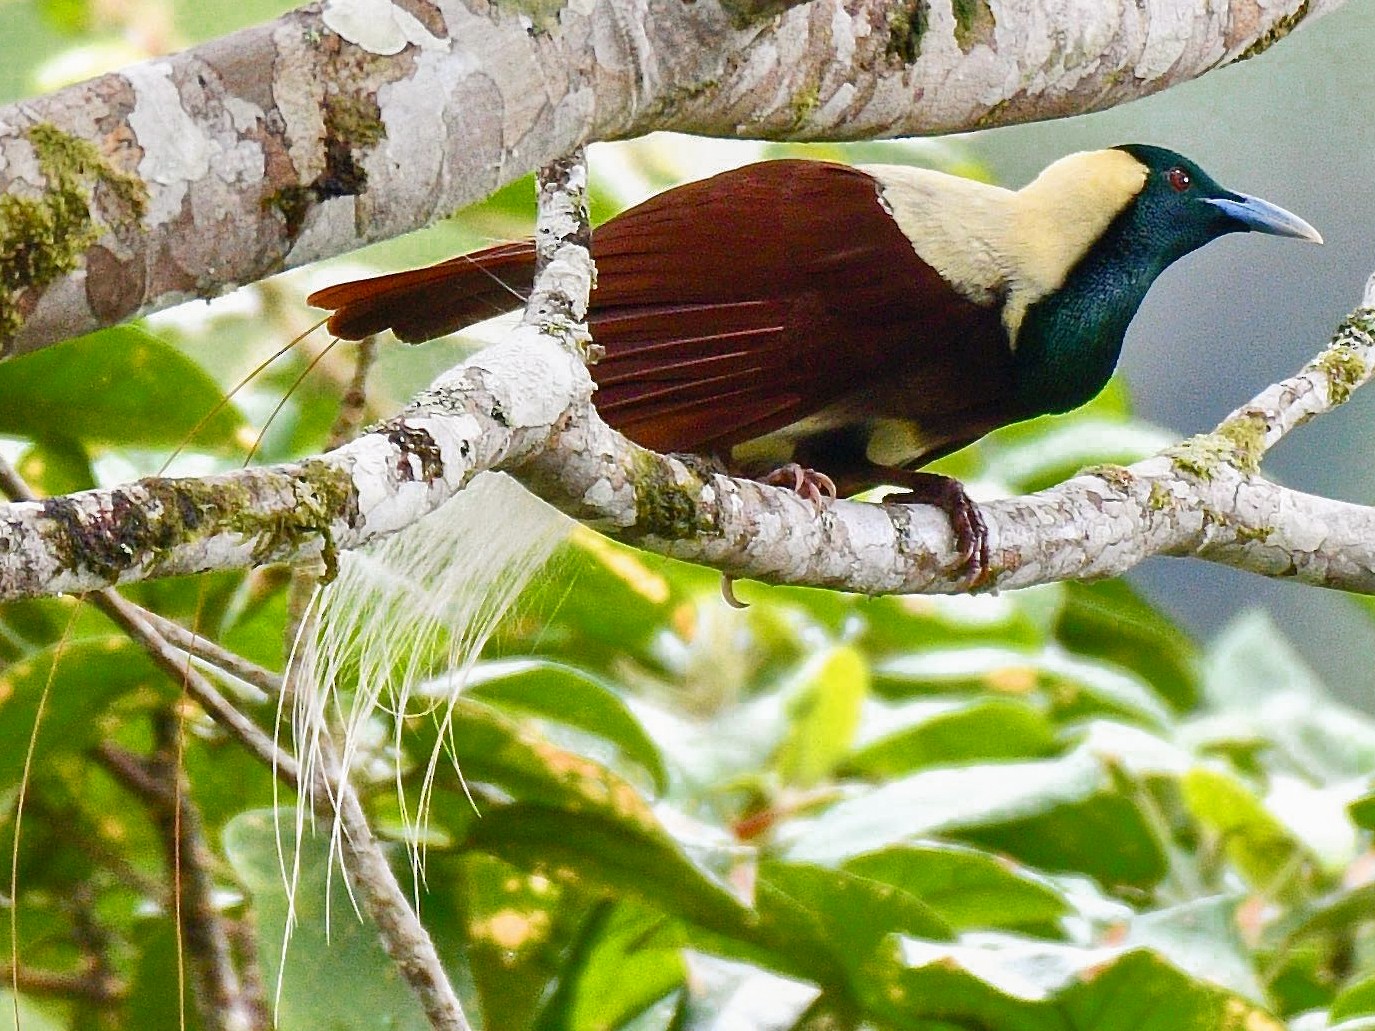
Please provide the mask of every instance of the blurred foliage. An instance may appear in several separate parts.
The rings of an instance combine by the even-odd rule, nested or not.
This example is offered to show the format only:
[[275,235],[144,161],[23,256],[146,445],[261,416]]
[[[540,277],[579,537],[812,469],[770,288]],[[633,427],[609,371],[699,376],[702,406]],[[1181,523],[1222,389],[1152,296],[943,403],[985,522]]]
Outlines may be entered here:
[[[1375,1028],[1375,722],[1338,705],[1263,617],[1244,617],[1206,651],[1122,583],[1068,584],[981,598],[865,598],[740,584],[748,610],[726,607],[715,574],[578,533],[489,647],[444,733],[429,718],[406,717],[398,752],[380,752],[414,800],[431,751],[443,738],[464,775],[441,765],[422,842],[405,829],[390,771],[362,785],[367,803],[471,1013],[488,1030],[735,1028],[1099,1031]],[[153,755],[164,713],[181,713],[184,769],[205,826],[221,915],[240,930],[235,951],[244,970],[259,969],[281,1028],[425,1027],[319,837],[294,842],[292,800],[101,615],[67,599],[0,608],[0,848],[14,848],[20,773],[36,733],[15,872],[24,1029],[177,1027],[177,953],[159,813],[115,773],[110,754]],[[292,351],[215,412],[215,399],[312,320],[295,299],[320,281],[357,273],[359,258],[79,340],[0,367],[0,450],[45,494],[156,472],[178,446],[177,471],[208,472],[241,463],[282,395],[291,393],[259,445],[259,460],[277,461],[322,447],[352,369],[352,349],[323,352],[318,342]],[[81,0],[0,3],[0,30],[16,45],[0,83],[13,96],[47,81],[51,40],[69,41],[68,65],[92,73],[114,42],[129,48],[131,25],[163,25],[163,43],[213,35],[286,6],[266,3],[92,4]],[[986,492],[1036,490],[1088,464],[1129,461],[1161,446],[1163,434],[1134,420],[1119,384],[1082,411],[1013,427],[942,463]],[[129,595],[251,659],[279,668],[288,643],[288,577],[272,570],[139,585]],[[784,149],[661,138],[594,150],[595,211],[603,216],[674,180]],[[360,260],[411,265],[528,229],[532,192],[524,182],[428,232],[375,248]],[[379,415],[475,345],[462,338],[410,348],[384,343],[369,402]],[[977,174],[957,145],[926,143],[808,148],[816,156],[920,161]],[[281,854],[300,856],[296,922],[289,946]],[[277,703],[226,677],[227,690],[266,727]],[[414,881],[408,846],[424,845],[424,880]],[[396,717],[378,713],[376,741],[392,741]]]

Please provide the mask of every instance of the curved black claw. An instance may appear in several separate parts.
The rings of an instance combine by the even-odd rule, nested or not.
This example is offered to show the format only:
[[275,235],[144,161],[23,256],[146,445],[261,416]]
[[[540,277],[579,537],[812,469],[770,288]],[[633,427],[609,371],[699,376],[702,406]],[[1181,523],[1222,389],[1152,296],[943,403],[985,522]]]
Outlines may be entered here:
[[928,504],[941,509],[950,521],[958,552],[965,567],[964,586],[972,590],[986,581],[991,571],[991,555],[987,526],[977,505],[966,492],[963,484],[953,478],[931,473],[906,471],[900,483],[908,489],[903,494],[885,496],[884,502]]

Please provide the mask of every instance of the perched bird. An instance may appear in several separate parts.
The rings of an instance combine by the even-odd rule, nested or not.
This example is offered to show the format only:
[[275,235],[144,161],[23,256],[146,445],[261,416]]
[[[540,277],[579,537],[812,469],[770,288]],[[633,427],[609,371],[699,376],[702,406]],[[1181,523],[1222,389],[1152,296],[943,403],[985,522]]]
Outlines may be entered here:
[[[1101,391],[1115,367],[1127,327],[1155,278],[1176,259],[1227,233],[1247,230],[1322,242],[1304,220],[1266,201],[1227,190],[1181,155],[1153,146],[1129,145],[1065,156],[1017,192],[916,167],[782,160],[753,164],[669,190],[609,220],[592,233],[597,282],[587,315],[591,334],[606,354],[593,368],[597,409],[609,424],[654,451],[714,454],[735,474],[780,477],[815,493],[819,484],[845,495],[884,483],[907,489],[897,500],[932,503],[946,510],[973,580],[983,577],[989,563],[984,523],[959,482],[916,469],[1008,423],[1077,407]],[[405,342],[428,339],[517,307],[533,281],[534,245],[526,241],[493,246],[431,267],[337,285],[312,294],[308,302],[334,311],[327,324],[336,336],[353,340],[389,328]]]

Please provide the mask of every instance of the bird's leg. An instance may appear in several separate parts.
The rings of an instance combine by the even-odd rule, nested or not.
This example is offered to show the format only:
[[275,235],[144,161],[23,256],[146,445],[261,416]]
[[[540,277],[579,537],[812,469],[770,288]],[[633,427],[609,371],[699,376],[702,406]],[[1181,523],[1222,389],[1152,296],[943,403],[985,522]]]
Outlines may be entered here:
[[885,468],[880,477],[883,482],[906,488],[903,493],[885,496],[884,503],[913,504],[927,504],[941,509],[950,521],[958,552],[967,569],[965,576],[966,585],[972,589],[985,581],[990,573],[991,557],[986,524],[976,503],[970,498],[961,482],[950,477],[932,473],[896,468]]
[[794,462],[790,462],[759,478],[759,482],[770,485],[787,487],[819,507],[838,496],[836,484],[828,475]]

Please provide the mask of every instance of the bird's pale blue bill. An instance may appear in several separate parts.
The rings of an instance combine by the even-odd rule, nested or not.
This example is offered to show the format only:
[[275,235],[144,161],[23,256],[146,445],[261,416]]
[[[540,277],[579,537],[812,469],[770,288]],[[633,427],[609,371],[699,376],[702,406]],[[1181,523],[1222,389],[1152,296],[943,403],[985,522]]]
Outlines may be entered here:
[[1207,198],[1206,202],[1220,209],[1251,230],[1272,235],[1301,239],[1322,244],[1322,237],[1315,228],[1298,216],[1279,206],[1257,197],[1236,193],[1227,198]]

